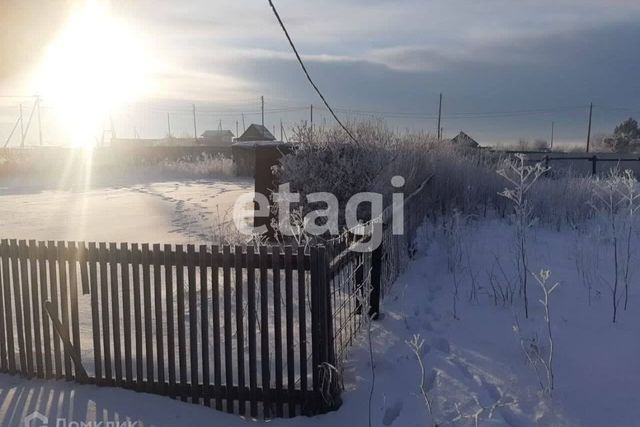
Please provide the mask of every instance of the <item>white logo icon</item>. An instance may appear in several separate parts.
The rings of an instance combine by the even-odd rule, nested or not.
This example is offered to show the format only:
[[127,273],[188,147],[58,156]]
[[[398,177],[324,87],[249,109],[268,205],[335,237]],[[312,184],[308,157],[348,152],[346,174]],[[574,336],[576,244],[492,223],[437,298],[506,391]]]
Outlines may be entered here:
[[42,414],[37,411],[35,411],[23,418],[23,423],[24,427],[47,427],[48,423],[48,418]]

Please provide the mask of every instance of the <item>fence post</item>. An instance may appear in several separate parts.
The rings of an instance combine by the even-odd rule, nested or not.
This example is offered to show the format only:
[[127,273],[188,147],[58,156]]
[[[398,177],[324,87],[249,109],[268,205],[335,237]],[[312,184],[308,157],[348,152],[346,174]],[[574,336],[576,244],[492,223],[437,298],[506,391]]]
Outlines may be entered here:
[[312,344],[314,377],[314,390],[318,393],[315,398],[320,400],[312,406],[314,412],[324,413],[339,408],[341,404],[338,376],[335,353],[333,331],[333,312],[331,304],[331,293],[329,277],[329,259],[325,246],[311,247],[312,276],[311,281],[312,315]]
[[377,320],[379,316],[380,308],[381,284],[382,256],[383,256],[383,239],[378,247],[373,250],[371,261],[371,289],[368,315],[373,320]]

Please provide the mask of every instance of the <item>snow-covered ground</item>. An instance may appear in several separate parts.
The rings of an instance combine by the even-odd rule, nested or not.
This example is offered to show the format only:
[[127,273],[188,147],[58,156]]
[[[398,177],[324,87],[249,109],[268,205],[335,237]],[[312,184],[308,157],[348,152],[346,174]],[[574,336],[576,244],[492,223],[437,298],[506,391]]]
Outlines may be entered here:
[[[546,352],[546,333],[542,306],[538,301],[542,293],[532,280],[529,284],[531,311],[528,321],[517,296],[513,304],[495,303],[490,284],[500,286],[517,280],[511,241],[513,231],[506,221],[486,219],[463,226],[460,235],[463,261],[455,273],[459,286],[456,320],[453,315],[454,276],[448,267],[449,244],[438,227],[426,226],[419,238],[421,250],[383,303],[383,318],[371,325],[375,379],[371,409],[371,424],[377,426],[472,425],[488,425],[637,426],[637,391],[640,386],[640,310],[636,278],[632,285],[628,310],[620,312],[617,324],[611,323],[611,298],[607,280],[611,273],[611,254],[601,237],[575,230],[556,231],[539,225],[533,231],[529,249],[531,270],[551,269],[551,280],[561,283],[551,296],[551,313],[555,352],[555,389],[551,398],[540,391],[539,382],[523,351],[520,338],[529,339],[537,334],[537,342],[526,341],[525,348],[536,344]],[[252,426],[254,421],[161,397],[120,390],[60,382],[30,381],[0,374],[0,426],[18,426],[24,416],[36,410],[54,419],[61,418],[77,421],[137,421],[137,426]],[[206,224],[213,210],[202,208],[213,199],[248,189],[245,184],[228,183],[228,194],[217,190],[215,185],[200,182],[187,185],[161,184],[123,189],[104,190],[87,205],[112,226],[116,221],[104,210],[120,206],[130,222],[111,232],[99,228],[100,221],[87,220],[85,239],[172,241],[207,237],[189,233]],[[363,333],[345,365],[343,405],[338,412],[316,417],[269,421],[269,424],[296,427],[321,426],[367,426],[372,376],[367,336]],[[70,238],[71,219],[52,236],[44,224],[26,224],[25,220],[39,217],[27,203],[42,206],[76,206],[63,200],[75,200],[81,213],[80,196],[54,193],[2,196],[25,204],[11,207],[2,202],[3,230],[31,231],[33,238]],[[420,378],[418,361],[406,342],[416,333],[425,340],[421,358],[426,371],[425,387],[432,404],[432,416],[428,413],[419,389]],[[192,222],[175,223],[179,206],[193,208]],[[634,257],[640,247],[634,235]],[[477,298],[469,299],[474,282]],[[137,200],[128,213],[125,204]],[[514,332],[517,317],[520,333]],[[594,223],[586,229],[598,230]]]
[[0,237],[5,238],[80,241],[148,243],[194,243],[215,241],[230,221],[233,204],[240,195],[253,190],[253,181],[248,179],[220,178],[221,179],[149,183],[97,188],[86,190],[40,190],[29,188],[18,190],[0,187]]

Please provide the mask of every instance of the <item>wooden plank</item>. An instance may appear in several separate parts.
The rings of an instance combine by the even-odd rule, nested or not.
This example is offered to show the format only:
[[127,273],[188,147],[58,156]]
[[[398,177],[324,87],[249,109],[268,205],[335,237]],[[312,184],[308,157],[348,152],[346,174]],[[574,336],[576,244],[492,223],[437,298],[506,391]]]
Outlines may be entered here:
[[[195,268],[196,263],[195,246],[190,243],[187,247],[188,302],[189,306],[189,341],[190,363],[190,376],[192,385],[198,384],[198,344],[197,313],[196,273]],[[193,403],[199,402],[200,395],[192,394],[191,397]]]
[[7,365],[8,373],[15,374],[16,372],[15,347],[13,329],[13,312],[11,298],[11,293],[12,285],[10,267],[10,247],[7,239],[2,239],[0,242],[0,253],[2,268],[2,283],[3,281],[2,292],[4,297],[6,338],[7,346]]
[[142,286],[140,276],[141,253],[138,244],[131,244],[132,266],[132,285],[134,308],[135,351],[136,365],[136,389],[140,391],[144,389],[143,348],[142,313],[142,304],[141,300]]
[[297,247],[297,273],[298,295],[298,318],[299,352],[300,389],[305,396],[308,390],[307,369],[307,332],[306,309],[307,305],[306,294],[306,276],[304,247]]
[[28,377],[32,377],[35,375],[33,353],[33,333],[31,317],[32,317],[30,294],[30,281],[28,267],[28,250],[25,240],[20,240],[18,249],[20,265],[20,283],[22,294],[22,311],[24,326],[25,339],[26,361],[27,371],[25,373]]
[[[49,274],[49,299],[52,303],[52,309],[55,313],[59,313],[58,271],[57,266],[57,252],[56,243],[53,241],[48,241],[47,246],[47,251]],[[54,363],[55,369],[54,374],[56,378],[61,378],[63,374],[60,341],[54,334],[52,334]]]
[[199,248],[199,261],[200,283],[200,303],[201,325],[201,345],[203,397],[205,406],[211,406],[211,399],[209,391],[210,381],[209,356],[209,327],[208,304],[208,271],[209,257],[207,251],[207,246],[201,245]]
[[[57,248],[57,252],[59,279],[59,286],[60,292],[59,305],[58,309],[61,314],[60,319],[64,334],[70,336],[70,314],[69,289],[66,260],[66,243],[63,241],[58,241]],[[71,355],[62,340],[64,335],[58,334],[63,346],[64,375],[67,381],[71,381],[73,378],[73,368]]]
[[[5,325],[5,314],[4,293],[1,291],[11,285],[4,281],[4,275],[0,273],[0,372],[8,372],[7,353],[7,343]],[[3,262],[6,256],[0,245],[0,258],[3,260],[0,263],[0,270],[4,270]],[[12,334],[12,330],[8,328],[8,334]],[[9,352],[14,349],[9,348]]]
[[319,319],[319,302],[318,259],[318,250],[317,246],[311,246],[310,251],[311,269],[310,274],[311,284],[311,320],[312,374],[312,388],[315,394],[320,392],[320,381],[318,369],[320,362],[320,357],[321,341]]
[[89,295],[90,291],[87,256],[87,251],[85,242],[78,242],[78,259],[80,267],[80,272],[82,295]]
[[[215,244],[212,248],[211,260],[212,270],[211,276],[212,280],[212,330],[214,349],[214,353],[213,357],[214,363],[214,386],[216,396],[220,396],[222,388],[221,369],[221,348],[220,325],[219,270],[220,263],[217,261],[219,258],[219,248]],[[216,410],[222,410],[222,400],[218,397],[216,400]]]
[[[222,264],[223,270],[223,307],[224,329],[224,342],[225,364],[225,383],[228,388],[233,385],[233,349],[231,325],[232,310],[231,303],[231,280],[230,273],[231,263],[230,246],[226,244],[223,248],[223,260]],[[234,413],[234,400],[227,397],[226,404],[226,411],[230,413]]]
[[35,358],[35,374],[40,378],[44,378],[44,364],[42,346],[41,311],[39,289],[38,261],[37,252],[37,245],[35,240],[30,240],[27,247],[29,260],[30,274],[30,286],[33,328],[35,350],[34,354]]
[[122,298],[124,343],[125,380],[128,387],[133,387],[132,345],[131,320],[131,297],[130,268],[131,254],[127,243],[120,243],[119,257],[118,261],[121,267]]
[[236,348],[238,388],[239,393],[238,404],[239,405],[238,412],[240,415],[244,415],[246,410],[246,402],[245,363],[244,356],[245,352],[244,341],[244,329],[243,320],[244,316],[243,309],[243,279],[242,258],[243,252],[241,246],[235,246],[234,258],[235,272],[235,289],[236,321]]
[[112,330],[113,338],[113,356],[115,379],[116,385],[121,386],[123,381],[122,370],[122,357],[121,348],[120,325],[120,308],[119,299],[120,291],[118,271],[118,253],[116,243],[109,243],[109,263],[110,279],[111,301]]
[[143,294],[143,304],[145,348],[145,356],[146,378],[148,385],[146,391],[153,392],[153,384],[155,380],[154,375],[153,350],[153,329],[152,318],[151,295],[151,255],[148,244],[142,244],[141,266],[143,275],[143,284],[142,288]]
[[112,372],[111,344],[110,342],[111,328],[109,308],[108,264],[108,260],[109,254],[107,248],[106,243],[99,243],[100,291],[100,299],[101,311],[103,347],[104,363],[104,381],[110,381],[113,379]]
[[162,387],[165,381],[164,350],[163,327],[163,319],[164,317],[162,303],[162,281],[161,266],[163,260],[159,244],[153,244],[153,270],[154,294],[155,298],[154,302],[155,312],[156,336],[156,346],[157,380],[159,383],[159,392],[164,395],[167,391]]
[[280,269],[279,256],[280,248],[273,246],[272,251],[273,289],[274,323],[275,367],[275,398],[276,402],[275,407],[277,417],[283,417],[283,406],[280,398],[282,394],[283,386],[283,362],[282,339],[282,333],[281,310],[282,305],[281,296]]
[[187,376],[186,353],[187,349],[186,342],[185,304],[184,295],[184,289],[185,285],[184,276],[184,253],[182,245],[176,245],[176,250],[175,254],[177,270],[176,271],[176,291],[177,315],[178,337],[179,370],[180,384],[180,396],[183,401],[187,401]]
[[[67,255],[69,266],[69,288],[71,319],[71,337],[74,348],[80,355],[82,353],[79,327],[80,321],[79,317],[78,298],[78,294],[77,277],[78,273],[77,266],[77,257],[76,242],[68,242]],[[77,377],[78,373],[76,368],[75,374]]]
[[269,303],[267,259],[269,255],[266,246],[261,246],[259,250],[260,256],[260,302],[261,314],[260,318],[261,346],[261,376],[263,392],[263,413],[265,418],[270,418],[271,410],[271,399],[266,390],[270,389],[270,358],[269,343],[270,339],[269,334]]
[[[294,350],[295,346],[294,337],[294,322],[293,317],[295,308],[293,304],[293,275],[292,250],[292,246],[286,246],[284,250],[285,292],[285,305],[286,327],[286,343],[287,383],[287,388],[289,396],[293,396],[295,388],[295,355]],[[288,403],[288,413],[289,417],[295,417],[295,401],[291,398]]]
[[254,246],[247,246],[247,274],[248,326],[249,368],[249,381],[250,395],[255,396],[251,399],[250,406],[250,413],[252,417],[257,417],[258,413],[258,400],[255,398],[258,389],[257,382],[257,352],[256,331],[257,327],[256,310],[256,295],[255,268],[253,262]]
[[89,243],[87,258],[89,266],[88,267],[90,296],[92,319],[93,344],[94,358],[94,369],[97,384],[101,384],[103,379],[102,372],[102,355],[100,333],[101,331],[99,310],[100,310],[98,294],[99,294],[97,263],[99,257],[95,242]]
[[74,363],[76,373],[76,379],[80,382],[88,382],[88,376],[82,364],[80,352],[75,348],[71,342],[68,329],[64,327],[54,313],[52,305],[50,301],[46,301],[44,304],[45,310],[49,317],[54,328],[55,333],[59,336],[63,343],[65,349],[65,353],[70,355]]
[[176,394],[175,338],[174,315],[174,295],[172,257],[171,245],[164,245],[165,281],[166,310],[167,324],[167,338],[168,368],[168,393],[170,397],[175,398]]

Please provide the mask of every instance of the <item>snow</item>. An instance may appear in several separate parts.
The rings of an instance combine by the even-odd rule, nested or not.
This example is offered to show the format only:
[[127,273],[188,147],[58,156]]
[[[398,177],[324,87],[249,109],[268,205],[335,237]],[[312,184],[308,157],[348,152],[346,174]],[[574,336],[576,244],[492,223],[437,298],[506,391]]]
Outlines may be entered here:
[[234,202],[240,195],[253,191],[253,180],[224,178],[215,180],[198,180],[174,182],[162,182],[94,188],[86,190],[43,190],[27,188],[18,191],[8,188],[0,188],[0,237],[9,238],[48,240],[148,243],[194,243],[215,240],[219,234],[219,229],[231,221],[231,214]]
[[[570,426],[637,425],[637,391],[640,386],[640,309],[637,289],[632,287],[629,310],[620,310],[618,323],[611,323],[611,295],[605,282],[610,272],[610,254],[605,243],[595,233],[566,228],[558,230],[539,225],[534,227],[528,250],[531,270],[551,269],[551,280],[561,283],[551,297],[552,328],[555,340],[555,389],[551,398],[540,391],[536,375],[527,361],[514,328],[516,316],[524,337],[537,332],[542,347],[546,342],[540,290],[532,280],[529,285],[531,316],[525,320],[523,307],[517,298],[513,305],[494,305],[488,278],[499,262],[508,278],[517,276],[510,243],[513,230],[505,219],[476,219],[462,229],[462,244],[468,259],[458,273],[460,284],[457,320],[452,313],[453,279],[447,265],[447,242],[438,226],[426,225],[419,235],[419,252],[383,302],[383,317],[371,325],[375,378],[371,410],[372,426],[459,425],[477,425],[514,426],[555,425]],[[96,189],[81,193],[58,191],[0,195],[0,234],[7,237],[176,243],[205,239],[220,210],[252,186],[248,183],[233,181],[218,182],[190,181]],[[76,421],[137,421],[136,426],[254,426],[255,421],[162,397],[128,391],[55,381],[28,380],[0,374],[0,426],[18,426],[24,416],[36,410],[54,419],[60,417]],[[343,404],[339,411],[312,418],[279,419],[267,422],[275,426],[298,427],[326,426],[367,426],[369,397],[372,375],[366,330],[352,349],[345,364]],[[419,365],[406,341],[418,333],[425,341],[421,358],[426,370],[427,391],[433,402],[434,416],[430,418],[419,390]],[[578,254],[585,252],[599,271],[591,299],[576,267]],[[473,276],[478,288],[478,301],[468,301]],[[640,246],[637,236],[634,240],[634,266]],[[590,224],[584,229],[597,230],[597,224]]]

